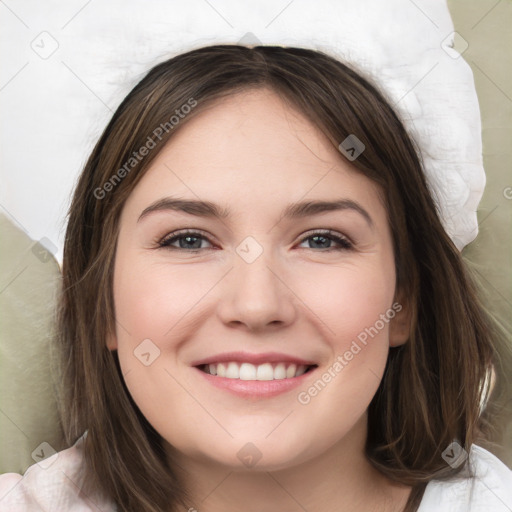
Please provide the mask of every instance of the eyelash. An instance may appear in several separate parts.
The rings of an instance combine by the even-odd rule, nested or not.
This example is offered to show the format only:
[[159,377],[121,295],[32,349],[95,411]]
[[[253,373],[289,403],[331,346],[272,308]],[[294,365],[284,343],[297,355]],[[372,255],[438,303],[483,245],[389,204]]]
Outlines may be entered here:
[[[211,243],[211,241],[205,235],[198,231],[184,230],[169,234],[158,242],[158,248],[164,248],[174,250],[189,252],[198,252],[205,249],[187,249],[176,247],[172,247],[170,244],[182,238],[189,236],[204,239]],[[346,237],[337,234],[330,230],[318,230],[301,239],[300,243],[319,235],[327,239],[333,240],[340,245],[340,247],[334,248],[321,249],[317,252],[327,252],[352,250],[354,247],[351,241]]]

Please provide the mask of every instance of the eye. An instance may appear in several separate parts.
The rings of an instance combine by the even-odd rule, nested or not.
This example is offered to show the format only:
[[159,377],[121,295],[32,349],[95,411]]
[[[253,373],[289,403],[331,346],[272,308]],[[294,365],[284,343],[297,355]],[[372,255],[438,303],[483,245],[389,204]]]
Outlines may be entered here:
[[[171,249],[197,251],[203,249],[200,246],[202,240],[209,240],[204,235],[196,231],[184,230],[167,236],[158,243],[159,247],[165,247]],[[178,247],[171,245],[178,241]]]
[[[302,243],[309,240],[313,241],[312,243],[313,247],[308,248],[317,248],[324,249],[320,252],[340,251],[353,249],[353,245],[348,238],[342,235],[335,233],[330,230],[323,231],[317,231],[302,239]],[[338,247],[326,247],[326,244],[333,241],[338,244]]]
[[[353,249],[353,244],[344,236],[328,230],[316,231],[301,240],[301,244],[312,239],[312,246],[306,248],[317,249],[322,249],[322,252],[348,250]],[[191,251],[198,251],[205,248],[201,246],[201,242],[206,240],[210,243],[207,237],[200,232],[188,230],[172,233],[159,242],[157,246],[172,249]],[[338,247],[325,246],[333,242],[338,243]],[[178,246],[172,245],[177,242]]]

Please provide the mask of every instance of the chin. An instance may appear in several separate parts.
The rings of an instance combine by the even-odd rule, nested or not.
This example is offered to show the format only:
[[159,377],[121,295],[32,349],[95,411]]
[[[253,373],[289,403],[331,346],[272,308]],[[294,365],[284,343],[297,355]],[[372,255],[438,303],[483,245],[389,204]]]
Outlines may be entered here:
[[288,430],[284,430],[280,433],[274,432],[269,435],[272,429],[266,429],[264,434],[254,431],[254,435],[247,431],[243,434],[237,435],[231,431],[234,437],[227,440],[225,435],[222,440],[211,440],[211,444],[206,441],[208,437],[206,432],[200,440],[191,440],[188,447],[174,447],[183,455],[194,459],[200,463],[210,466],[221,466],[231,471],[277,471],[293,467],[309,460],[322,453],[327,448],[321,445],[320,440],[308,440],[305,434],[292,427]]

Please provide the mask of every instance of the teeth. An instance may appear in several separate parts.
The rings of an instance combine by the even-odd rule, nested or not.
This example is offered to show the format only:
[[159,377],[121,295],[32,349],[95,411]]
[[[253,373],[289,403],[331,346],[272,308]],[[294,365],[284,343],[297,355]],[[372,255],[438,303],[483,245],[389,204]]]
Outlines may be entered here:
[[240,374],[239,367],[235,362],[230,362],[228,365],[225,375],[226,378],[237,379],[241,378],[240,377],[239,372]]
[[[256,380],[257,374],[257,370],[255,366],[251,364],[248,363],[244,363],[240,366],[239,371],[239,376],[240,380]],[[230,363],[230,365],[233,365],[237,366],[236,363]]]
[[274,369],[274,379],[285,379],[286,377],[286,371],[285,366],[283,363],[279,363]]
[[306,366],[302,365],[298,367],[296,374],[296,376],[300,376],[300,375],[304,374],[307,368]]
[[274,373],[272,365],[269,363],[264,363],[266,364],[259,365],[257,368],[257,375],[256,380],[273,380],[274,378]]
[[247,380],[256,380],[260,381],[279,380],[290,378],[299,377],[305,373],[308,367],[304,365],[289,364],[283,363],[278,363],[274,366],[270,363],[255,365],[248,363],[226,362],[228,363],[208,364],[203,367],[204,371],[209,374],[232,379]]
[[296,372],[297,366],[294,364],[292,364],[287,368],[286,373],[286,378],[291,378],[295,376],[296,376]]
[[[226,367],[223,363],[219,363],[217,366],[217,375],[221,377],[225,377],[226,375]],[[214,367],[215,369],[215,365],[210,365]]]

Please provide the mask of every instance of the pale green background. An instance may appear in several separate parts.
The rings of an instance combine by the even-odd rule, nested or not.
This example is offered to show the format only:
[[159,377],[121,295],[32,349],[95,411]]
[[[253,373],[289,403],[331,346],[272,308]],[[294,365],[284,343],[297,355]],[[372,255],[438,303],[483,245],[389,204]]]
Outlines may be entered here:
[[[512,200],[505,197],[504,190],[512,185],[512,52],[512,0],[447,0],[456,31],[470,44],[462,56],[472,68],[481,111],[484,165],[487,177],[487,182],[483,197],[478,209],[479,233],[476,240],[464,249],[463,256],[474,263],[481,283],[485,288],[490,309],[511,328],[512,312]],[[502,450],[493,450],[508,466],[512,468],[512,428],[509,427]]]

